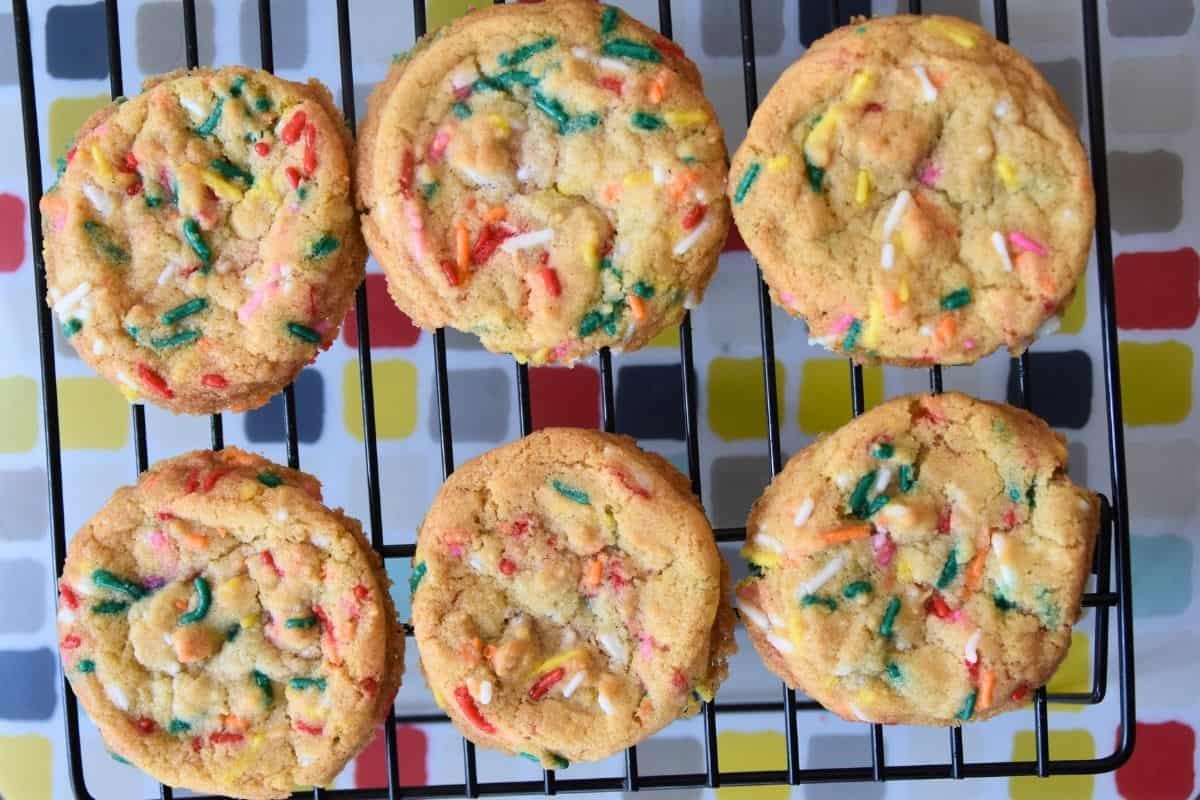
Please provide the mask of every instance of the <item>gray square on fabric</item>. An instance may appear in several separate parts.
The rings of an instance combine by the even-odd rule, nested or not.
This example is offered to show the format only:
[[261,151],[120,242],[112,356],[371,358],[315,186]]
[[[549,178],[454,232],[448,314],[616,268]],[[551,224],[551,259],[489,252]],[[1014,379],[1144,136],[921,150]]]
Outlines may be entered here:
[[[866,729],[864,725],[862,736],[820,734],[812,736],[808,742],[806,766],[810,768],[819,767],[825,768],[836,767],[864,766],[870,763],[869,741],[865,735]],[[805,797],[811,800],[876,800],[884,797],[885,787],[877,782],[822,784],[805,786]]]
[[0,651],[0,684],[6,688],[0,695],[0,720],[48,720],[53,717],[56,705],[57,658],[50,649],[42,649],[24,651],[18,650]]
[[[703,0],[700,16],[702,33],[702,46],[705,53],[710,56],[741,57],[740,22],[738,4],[727,0]],[[782,45],[785,28],[783,17],[783,0],[760,0],[753,5],[754,40],[756,55],[769,56],[778,52]]]
[[6,542],[35,540],[46,536],[48,524],[48,493],[46,472],[40,468],[0,470],[0,506],[4,511],[0,516],[0,541]]
[[108,56],[105,37],[105,13],[103,1],[84,5],[54,5],[47,11],[45,22],[46,61],[48,73],[56,78],[79,79],[98,79],[108,75]]
[[714,527],[720,527],[743,524],[751,504],[763,492],[771,477],[769,461],[766,456],[727,456],[717,458],[712,464],[710,474],[711,502]]
[[[504,440],[508,430],[512,392],[507,371],[496,368],[451,370],[448,374],[452,432],[456,441],[471,442],[499,442]],[[440,427],[436,397],[436,387],[431,386],[428,427],[431,437],[439,439]]]
[[1193,22],[1195,14],[1194,0],[1108,0],[1108,24],[1111,34],[1116,37],[1154,37],[1179,36],[1187,33]]
[[1084,111],[1082,65],[1078,59],[1069,58],[1057,61],[1039,62],[1035,64],[1062,98],[1078,127],[1082,124]]
[[1145,152],[1130,152],[1117,150],[1110,152],[1108,160],[1110,193],[1113,227],[1121,234],[1156,233],[1172,231],[1182,223],[1182,194],[1184,165],[1180,154],[1164,150]]
[[42,565],[31,559],[0,560],[0,585],[10,599],[21,598],[31,598],[26,602],[13,602],[0,604],[0,634],[36,633],[41,627],[45,618],[45,606],[42,600],[47,594],[47,571]]
[[[307,0],[278,0],[271,5],[272,49],[275,70],[303,68],[307,60],[309,14]],[[262,54],[257,0],[242,0],[239,21],[241,61],[245,64],[260,65]]]
[[15,46],[13,18],[11,14],[5,13],[0,15],[0,85],[15,85],[18,81]]
[[959,17],[982,25],[983,21],[980,8],[980,0],[925,0],[922,6],[922,13],[929,14],[939,14]]
[[[186,59],[182,8],[181,3],[171,1],[145,3],[138,9],[136,19],[136,44],[139,70],[149,75],[157,74],[185,67]],[[198,57],[200,65],[211,64],[215,57],[215,15],[212,0],[196,0],[196,18]]]

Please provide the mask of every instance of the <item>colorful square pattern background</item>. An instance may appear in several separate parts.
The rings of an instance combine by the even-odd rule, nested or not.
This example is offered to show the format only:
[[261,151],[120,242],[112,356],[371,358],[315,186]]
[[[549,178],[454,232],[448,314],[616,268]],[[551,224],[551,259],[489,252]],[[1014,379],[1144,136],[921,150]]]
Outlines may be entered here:
[[[1195,615],[1200,424],[1193,402],[1200,313],[1200,70],[1200,28],[1194,0],[1101,0],[1100,10],[1120,344],[1131,489],[1140,746],[1133,760],[1115,775],[984,781],[674,792],[672,798],[862,797],[1183,798],[1196,796],[1200,622]],[[0,141],[0,588],[0,797],[10,800],[69,797],[54,630],[37,345],[26,187],[12,15],[0,13]],[[737,525],[768,478],[753,263],[737,243],[728,247],[708,300],[694,315],[705,505],[717,526]],[[430,338],[393,307],[373,263],[367,285],[387,540],[407,542],[441,478]],[[1035,409],[1068,437],[1073,478],[1109,492],[1095,263],[1058,333],[1036,344],[1033,354]],[[31,2],[32,51],[45,176],[87,114],[109,100],[103,2]],[[134,470],[128,405],[59,339],[56,344],[68,531],[76,529]],[[356,335],[352,318],[341,339],[296,383],[301,465],[315,468],[333,502],[366,517]],[[791,453],[850,416],[847,365],[807,346],[802,328],[776,315],[780,415],[785,453]],[[519,426],[511,362],[482,351],[473,337],[447,333],[456,459],[460,461],[517,436]],[[685,467],[677,333],[670,332],[640,353],[615,358],[617,427]],[[674,33],[700,65],[732,146],[746,131],[736,1],[675,0]],[[1075,1],[1009,0],[1012,42],[1040,64],[1078,120],[1086,113],[1081,17]],[[287,78],[315,76],[338,88],[335,9],[325,0],[274,0],[275,64]],[[146,76],[183,65],[182,15],[177,0],[127,0],[119,5],[123,72],[129,92]],[[358,108],[396,53],[413,44],[409,2],[356,0],[350,4]],[[754,3],[761,93],[828,22],[824,3],[760,0]],[[535,425],[599,425],[599,373],[594,362],[570,371],[545,367],[531,372]],[[197,0],[200,62],[260,64],[255,0]],[[1120,732],[1113,699],[1100,709],[1050,708],[1053,758],[1089,758],[1109,753]],[[462,781],[459,741],[446,726],[400,728],[403,783]],[[784,739],[768,717],[722,717],[718,740],[722,768],[754,770],[784,766]],[[800,754],[804,766],[868,764],[870,756],[864,730],[824,714],[802,716]],[[83,741],[88,787],[97,798],[150,797],[154,788],[140,773],[107,757],[93,727],[84,722]],[[1028,715],[1010,715],[968,730],[968,760],[1031,759],[1035,747]],[[639,750],[642,772],[702,770],[701,727],[690,721],[673,726]],[[278,398],[262,410],[225,417],[226,440],[284,459],[282,404]],[[177,419],[147,410],[151,460],[208,444],[207,420]],[[976,368],[948,369],[945,386],[994,399],[1013,395],[1009,361],[995,356]],[[945,732],[888,729],[888,759],[895,764],[945,760]],[[744,648],[724,693],[729,699],[775,699],[778,686]],[[1077,692],[1089,684],[1091,626],[1082,624],[1053,688]],[[867,404],[925,387],[925,374],[888,369],[866,371]],[[385,779],[381,738],[337,780],[339,786],[377,786]],[[493,780],[538,776],[528,763],[480,752],[479,773]],[[977,0],[925,0],[925,10],[953,13],[992,25],[991,4]],[[426,0],[430,29],[489,0]],[[402,710],[429,710],[430,701],[411,657]],[[624,0],[616,4],[653,24],[658,17],[655,0]],[[617,761],[571,768],[571,776],[620,774]],[[896,0],[875,0],[872,11],[890,14]],[[848,12],[872,9],[869,0],[841,3]],[[398,582],[408,567],[392,564]]]

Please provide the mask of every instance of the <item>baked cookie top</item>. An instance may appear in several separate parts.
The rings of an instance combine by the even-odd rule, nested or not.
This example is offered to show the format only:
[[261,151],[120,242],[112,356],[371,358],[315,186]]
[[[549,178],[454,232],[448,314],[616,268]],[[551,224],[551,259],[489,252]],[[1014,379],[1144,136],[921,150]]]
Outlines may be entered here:
[[637,742],[698,707],[697,698],[710,699],[727,672],[726,657],[734,651],[732,612],[727,602],[728,574],[706,519],[685,478],[661,457],[641,451],[629,438],[580,429],[547,429],[492,451],[460,467],[443,486],[419,531],[413,574],[413,622],[424,675],[436,699],[463,734],[480,745],[526,756],[554,769],[576,760],[599,760]]
[[794,456],[751,509],[744,554],[757,574],[739,583],[736,594],[751,640],[771,670],[847,720],[948,726],[989,717],[1027,702],[1031,689],[1045,684],[1066,654],[1092,557],[1099,516],[1098,497],[1070,482],[1065,472],[1067,450],[1061,437],[1028,412],[951,393],[939,396],[906,396],[884,403]]
[[704,95],[698,71],[677,46],[619,10],[583,0],[552,0],[541,4],[497,6],[471,13],[426,38],[398,61],[372,95],[358,143],[359,198],[367,243],[387,274],[396,304],[424,328],[449,326],[477,334],[486,348],[535,363],[571,363],[609,345],[633,351],[682,318],[684,309],[698,303],[714,271],[727,232],[726,149],[714,110]]
[[1004,345],[1014,354],[1023,351],[1052,316],[1061,314],[1086,266],[1094,222],[1094,199],[1088,163],[1073,121],[1053,88],[1025,57],[972,23],[951,17],[901,15],[852,24],[823,37],[779,79],[761,105],[731,166],[728,189],[739,230],[760,264],[775,303],[807,321],[812,340],[861,361],[906,365],[971,363]]
[[58,183],[41,198],[49,304],[57,313],[65,335],[86,362],[133,399],[145,399],[176,412],[199,413],[249,409],[263,404],[333,340],[364,272],[365,250],[354,212],[351,188],[351,137],[327,90],[320,83],[298,84],[242,67],[176,72],[147,81],[142,95],[116,101],[87,120],[61,165]]
[[195,790],[249,798],[284,798],[298,785],[326,785],[373,736],[401,682],[404,644],[383,566],[366,541],[357,522],[321,504],[319,483],[311,477],[233,448],[218,452],[198,451],[155,464],[133,487],[122,488],[72,540],[60,584],[58,630],[64,673],[110,749],[161,781]]

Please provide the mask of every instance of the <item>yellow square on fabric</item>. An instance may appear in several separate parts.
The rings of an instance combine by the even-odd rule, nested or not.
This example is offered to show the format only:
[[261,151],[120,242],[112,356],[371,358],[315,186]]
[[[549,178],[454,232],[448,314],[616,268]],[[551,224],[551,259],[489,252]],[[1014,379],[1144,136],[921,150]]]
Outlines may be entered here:
[[649,347],[665,347],[678,349],[680,343],[679,326],[673,326],[665,329],[655,336],[646,346]]
[[[767,430],[762,369],[762,361],[757,358],[742,359],[717,357],[710,362],[707,381],[709,425],[713,432],[723,440],[760,439],[766,436]],[[779,421],[785,420],[783,388],[786,382],[786,370],[781,361],[776,359],[776,390]]]
[[1127,426],[1172,425],[1185,421],[1191,411],[1194,356],[1192,349],[1183,342],[1170,340],[1156,343],[1125,341],[1119,342],[1119,355],[1121,371],[1121,391],[1125,422]]
[[110,97],[107,93],[93,96],[58,98],[51,102],[49,113],[49,131],[50,149],[48,154],[52,162],[56,157],[63,156],[70,147],[78,130],[87,119],[96,111],[110,103]]
[[33,379],[25,376],[0,377],[0,408],[4,408],[4,413],[0,415],[0,453],[21,453],[34,449],[38,434],[38,385]]
[[461,16],[469,10],[489,7],[493,4],[492,0],[426,0],[427,16],[427,30],[431,32]]
[[[403,359],[373,361],[373,377],[376,431],[379,439],[403,439],[412,435],[415,430],[417,417],[417,370],[413,364]],[[345,428],[356,439],[363,442],[364,436],[361,409],[361,394],[357,359],[345,363],[342,379],[343,417]]]
[[[1090,638],[1084,631],[1073,631],[1067,656],[1047,684],[1047,691],[1051,693],[1073,693],[1090,692]],[[1050,704],[1049,708],[1058,711],[1082,712],[1085,706],[1081,704],[1065,703]]]
[[1081,281],[1074,294],[1072,299],[1064,311],[1059,332],[1067,334],[1077,334],[1082,330],[1086,320],[1087,298],[1086,279]]
[[[847,359],[817,358],[806,361],[802,367],[798,413],[799,427],[803,433],[813,435],[833,431],[851,420],[850,369]],[[864,367],[863,376],[865,405],[868,410],[883,401],[883,373],[880,367]]]
[[[781,732],[771,731],[748,733],[726,731],[718,734],[718,755],[722,771],[729,772],[772,770],[783,770],[787,767],[785,738]],[[717,800],[780,800],[790,797],[790,786],[748,786],[744,787],[721,787],[716,790]]]
[[41,736],[25,735],[21,736],[0,736],[0,796],[8,800],[51,800],[51,746],[49,740]]
[[129,404],[115,387],[100,377],[70,377],[58,379],[59,416],[62,446],[67,449],[105,449],[114,450],[122,448],[128,439],[130,421]]
[[[1075,800],[1087,800],[1093,796],[1095,778],[1091,775],[1071,775],[1046,778],[1030,777],[1015,777],[1009,779],[1009,795],[1014,800],[1061,800],[1066,797]],[[1094,738],[1088,730],[1051,730],[1049,736],[1049,751],[1052,759],[1093,759],[1096,755]],[[1034,730],[1018,731],[1013,740],[1012,758],[1018,761],[1031,761],[1036,759],[1036,742]]]

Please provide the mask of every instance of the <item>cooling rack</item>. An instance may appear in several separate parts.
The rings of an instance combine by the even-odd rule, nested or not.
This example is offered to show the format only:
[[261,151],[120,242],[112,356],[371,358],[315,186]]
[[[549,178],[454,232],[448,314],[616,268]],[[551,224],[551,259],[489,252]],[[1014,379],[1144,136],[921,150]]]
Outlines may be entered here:
[[[1097,0],[1081,0],[1090,159],[1096,195],[1096,254],[1108,454],[1113,496],[1103,498],[1093,573],[1095,589],[1084,594],[1083,607],[1094,609],[1089,692],[1051,693],[1039,687],[1027,714],[1031,714],[1036,748],[1034,761],[968,761],[964,756],[964,729],[948,728],[948,759],[935,763],[889,764],[883,725],[869,724],[870,764],[832,764],[801,768],[798,715],[823,709],[784,686],[774,702],[712,702],[702,705],[704,771],[641,775],[636,746],[625,751],[623,776],[570,778],[545,769],[541,780],[495,781],[480,775],[473,744],[462,740],[463,782],[420,786],[400,785],[396,724],[449,724],[442,714],[398,715],[391,709],[384,725],[387,787],[296,792],[295,798],[389,798],[650,790],[724,786],[1078,774],[1112,772],[1130,757],[1134,743],[1135,698],[1127,492],[1116,326]],[[43,193],[41,152],[27,0],[12,0],[25,143],[41,375],[53,555],[56,576],[61,572],[66,550],[56,370],[51,315],[45,303],[46,287],[38,197]],[[1108,695],[1110,626],[1115,627],[1120,734],[1110,755],[1088,759],[1053,759],[1050,753],[1047,703],[1102,705]],[[386,559],[411,559],[414,544],[384,545],[366,284],[355,292],[359,374],[371,545]],[[717,716],[733,713],[771,715],[785,734],[787,764],[781,770],[735,771],[721,768],[717,747]],[[773,475],[782,469],[772,306],[760,273],[757,290],[769,462]],[[690,313],[685,315],[679,331],[684,426],[688,467],[693,492],[701,493],[697,394]],[[433,356],[443,475],[448,476],[455,466],[444,331],[433,334]],[[68,770],[75,798],[91,800],[81,749],[78,705],[66,681],[62,682]],[[335,0],[343,111],[352,130],[356,121],[349,0]],[[747,121],[754,115],[758,94],[752,0],[737,0]],[[124,95],[117,0],[104,0],[111,96]],[[616,430],[612,357],[606,348],[599,354],[601,423],[605,431]],[[299,468],[297,410],[292,385],[283,390],[287,464]],[[199,65],[195,0],[181,0],[183,23],[181,39],[188,68]],[[262,69],[274,70],[271,0],[257,0]],[[514,364],[521,434],[532,432],[529,373],[525,364]],[[148,464],[144,406],[135,403],[131,408],[136,467],[143,472]],[[1030,408],[1032,389],[1028,354],[1014,360],[1018,404]],[[864,411],[863,369],[850,363],[850,403],[854,416]],[[1007,1],[994,0],[995,36],[1008,41]],[[658,27],[664,36],[672,38],[672,0],[658,0]],[[417,36],[426,31],[426,0],[412,0],[411,11]],[[211,446],[219,450],[225,438],[220,414],[211,417]],[[716,530],[717,541],[732,543],[745,539],[742,527]],[[838,0],[823,0],[830,20],[845,23]],[[942,371],[936,366],[929,369],[930,392],[942,391]],[[921,13],[921,0],[906,0],[910,13]],[[171,786],[158,789],[161,800],[173,798]],[[698,0],[679,2],[690,10]]]

